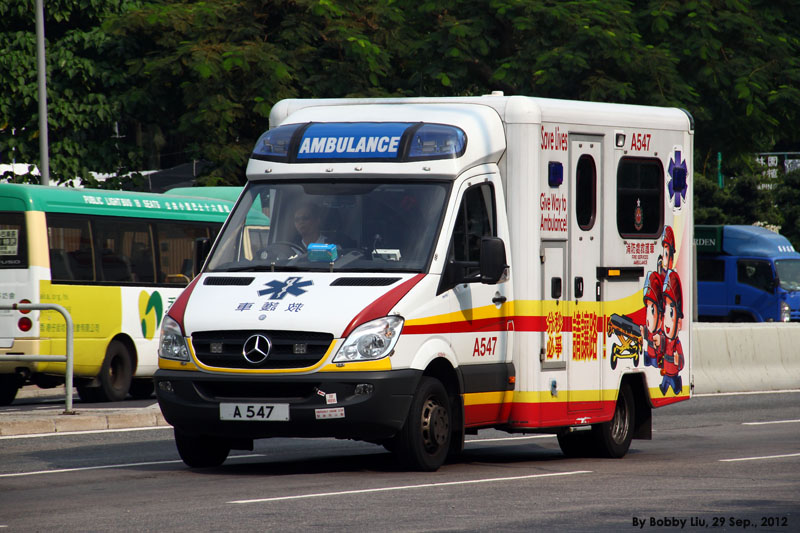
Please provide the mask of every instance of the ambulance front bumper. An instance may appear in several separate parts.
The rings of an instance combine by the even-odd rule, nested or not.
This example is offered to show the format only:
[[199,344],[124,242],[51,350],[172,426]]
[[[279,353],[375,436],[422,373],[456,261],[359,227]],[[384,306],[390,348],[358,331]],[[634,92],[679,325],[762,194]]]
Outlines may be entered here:
[[[379,441],[392,437],[402,428],[422,372],[416,369],[370,372],[341,372],[300,375],[241,376],[217,375],[196,371],[178,371],[159,369],[154,377],[159,405],[166,421],[184,433],[235,439],[255,439],[273,437],[333,437],[372,441]],[[288,420],[223,420],[220,404],[236,404],[243,413],[248,405],[258,405],[288,406]]]

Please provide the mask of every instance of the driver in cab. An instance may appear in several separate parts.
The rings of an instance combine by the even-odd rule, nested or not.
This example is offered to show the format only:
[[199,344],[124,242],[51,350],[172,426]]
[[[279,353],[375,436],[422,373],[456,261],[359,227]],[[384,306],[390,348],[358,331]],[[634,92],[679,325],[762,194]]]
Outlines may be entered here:
[[328,244],[328,238],[320,232],[321,219],[319,213],[319,208],[314,204],[310,202],[302,203],[295,211],[294,216],[294,221],[295,227],[300,237],[299,243],[305,251],[310,243],[317,243]]

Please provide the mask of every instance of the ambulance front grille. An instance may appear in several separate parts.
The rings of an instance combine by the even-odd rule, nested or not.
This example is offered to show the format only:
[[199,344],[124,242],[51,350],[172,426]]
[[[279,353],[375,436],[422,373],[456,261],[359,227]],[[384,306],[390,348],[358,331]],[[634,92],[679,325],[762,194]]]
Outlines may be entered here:
[[[324,357],[333,339],[333,334],[314,332],[257,330],[232,330],[195,332],[192,336],[191,341],[196,356],[201,363],[211,367],[231,369],[288,369],[303,368],[315,365]],[[245,358],[245,343],[251,339],[247,347],[249,352]],[[255,336],[261,336],[256,348]]]

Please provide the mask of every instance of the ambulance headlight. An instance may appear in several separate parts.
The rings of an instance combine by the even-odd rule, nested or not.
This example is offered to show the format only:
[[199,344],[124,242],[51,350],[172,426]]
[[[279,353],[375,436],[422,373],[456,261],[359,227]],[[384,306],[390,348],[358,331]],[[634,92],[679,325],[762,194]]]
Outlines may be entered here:
[[183,361],[189,361],[190,357],[188,348],[181,328],[177,321],[166,315],[162,323],[159,347],[158,352],[161,358]]
[[380,359],[390,354],[396,344],[405,321],[399,316],[389,316],[377,319],[361,325],[352,332],[343,343],[333,360],[336,363],[355,361],[364,361]]

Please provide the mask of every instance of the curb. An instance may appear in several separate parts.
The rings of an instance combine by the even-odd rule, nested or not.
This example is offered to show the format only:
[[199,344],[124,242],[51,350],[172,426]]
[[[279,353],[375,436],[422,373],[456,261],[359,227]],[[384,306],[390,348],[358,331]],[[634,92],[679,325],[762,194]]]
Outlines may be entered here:
[[7,436],[33,435],[96,430],[109,430],[154,427],[170,427],[159,410],[158,403],[145,408],[135,409],[91,409],[77,410],[72,414],[64,414],[63,407],[40,411],[5,413],[0,415],[0,437]]

